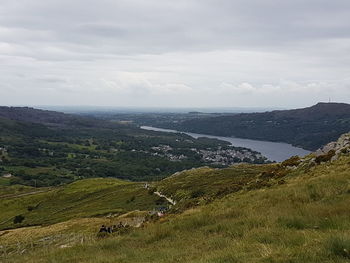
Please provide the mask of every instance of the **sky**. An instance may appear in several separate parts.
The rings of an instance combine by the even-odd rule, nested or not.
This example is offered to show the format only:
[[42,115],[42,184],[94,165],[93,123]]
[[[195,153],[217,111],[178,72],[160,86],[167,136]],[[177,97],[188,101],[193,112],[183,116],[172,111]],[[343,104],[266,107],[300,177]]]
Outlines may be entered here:
[[344,0],[139,0],[0,0],[0,105],[72,105],[128,107],[275,107],[292,108],[310,106],[320,101],[326,101],[350,103],[350,0]]

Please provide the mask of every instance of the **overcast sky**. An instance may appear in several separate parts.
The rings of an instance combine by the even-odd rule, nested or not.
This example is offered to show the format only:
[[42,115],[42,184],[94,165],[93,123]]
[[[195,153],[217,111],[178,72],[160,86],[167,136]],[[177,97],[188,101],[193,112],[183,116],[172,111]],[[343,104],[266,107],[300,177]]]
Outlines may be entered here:
[[108,106],[204,107],[302,107],[329,100],[350,103],[350,0],[167,0],[0,0],[0,105],[85,105]]

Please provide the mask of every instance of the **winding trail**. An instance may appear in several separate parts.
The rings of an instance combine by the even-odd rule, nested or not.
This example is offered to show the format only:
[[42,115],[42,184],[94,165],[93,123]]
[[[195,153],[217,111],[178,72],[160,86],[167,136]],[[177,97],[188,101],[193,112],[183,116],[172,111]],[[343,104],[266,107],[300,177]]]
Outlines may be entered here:
[[[162,194],[158,191],[156,191],[152,193],[158,196],[167,200],[170,204],[175,205],[176,203],[176,201]],[[145,183],[144,188],[146,189],[150,189],[150,185],[147,183]]]
[[157,191],[153,193],[155,194],[162,198],[165,198],[170,204],[175,205],[176,203],[176,201],[164,195]]

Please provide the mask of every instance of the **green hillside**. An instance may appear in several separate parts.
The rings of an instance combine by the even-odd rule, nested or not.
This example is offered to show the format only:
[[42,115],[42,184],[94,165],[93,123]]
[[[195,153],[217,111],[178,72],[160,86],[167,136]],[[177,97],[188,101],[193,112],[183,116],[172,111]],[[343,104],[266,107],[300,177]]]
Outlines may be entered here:
[[[142,228],[131,228],[122,233],[114,233],[103,239],[97,235],[98,226],[104,222],[114,222],[122,219],[109,219],[105,217],[98,217],[90,211],[86,216],[94,216],[90,219],[78,218],[60,223],[42,227],[17,229],[0,232],[0,243],[7,244],[3,248],[3,262],[200,262],[350,262],[350,152],[348,139],[344,139],[337,143],[343,147],[319,156],[311,155],[303,159],[293,158],[281,164],[261,165],[241,165],[223,169],[204,168],[191,170],[176,174],[157,183],[153,183],[148,190],[137,188],[145,193],[138,198],[152,198],[151,191],[156,190],[169,197],[175,199],[176,203],[166,215],[157,220],[149,218]],[[81,182],[87,189],[87,193],[101,184],[94,180]],[[82,188],[76,182],[62,191],[68,195]],[[139,216],[138,212],[126,214],[127,219]],[[123,182],[117,181],[110,188],[124,186]],[[18,243],[20,236],[24,238]]]
[[[161,200],[156,196],[148,193],[147,189],[144,188],[142,183],[136,183],[128,182],[116,179],[106,179],[98,178],[81,180],[62,187],[37,189],[32,188],[31,192],[27,187],[23,193],[9,194],[8,187],[4,188],[0,188],[0,192],[5,191],[7,193],[1,196],[0,205],[0,229],[14,228],[26,226],[45,225],[61,222],[74,218],[92,217],[105,216],[109,214],[118,215],[135,210],[151,210],[160,205],[165,204],[165,201]],[[23,216],[23,221],[18,223],[14,223],[14,218],[19,215]]]
[[340,103],[319,103],[313,106],[305,108],[289,110],[279,110],[267,112],[253,113],[227,114],[206,116],[187,114],[179,114],[171,119],[158,117],[146,116],[135,120],[142,125],[146,125],[163,128],[167,128],[181,131],[222,136],[231,136],[251,139],[290,143],[308,150],[315,150],[325,144],[338,138],[342,134],[350,131],[350,104]]
[[[56,186],[69,183],[84,178],[111,177],[133,181],[158,180],[170,175],[175,172],[205,165],[218,166],[226,166],[205,159],[201,151],[215,152],[219,149],[232,149],[227,142],[205,138],[196,139],[183,134],[173,134],[143,130],[133,125],[113,121],[99,120],[95,118],[72,115],[51,111],[46,111],[24,107],[0,107],[0,185],[14,185],[18,184],[36,187]],[[248,161],[262,163],[266,160],[249,150],[255,157]],[[242,162],[238,159],[233,162]]]
[[[177,201],[177,205],[172,209],[175,211],[182,211],[185,209],[195,206],[209,203],[216,199],[221,198],[231,193],[245,189],[260,188],[277,182],[282,178],[275,178],[271,172],[276,171],[284,171],[284,168],[274,164],[268,165],[252,165],[243,164],[223,169],[215,169],[207,167],[194,169],[175,174],[155,184],[156,190]],[[263,178],[262,174],[270,174],[264,178]]]

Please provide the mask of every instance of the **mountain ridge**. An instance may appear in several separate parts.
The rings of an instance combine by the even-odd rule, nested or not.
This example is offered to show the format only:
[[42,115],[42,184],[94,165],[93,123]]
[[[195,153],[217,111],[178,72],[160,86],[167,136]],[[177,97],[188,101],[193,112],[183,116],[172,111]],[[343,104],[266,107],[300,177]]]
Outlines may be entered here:
[[319,103],[310,107],[300,109],[284,110],[277,110],[268,112],[256,113],[246,113],[200,118],[195,118],[169,122],[165,121],[157,124],[160,128],[167,128],[181,131],[198,133],[221,136],[232,136],[242,138],[280,142],[286,142],[305,149],[313,151],[325,144],[338,138],[342,134],[350,131],[350,104],[342,103]]

